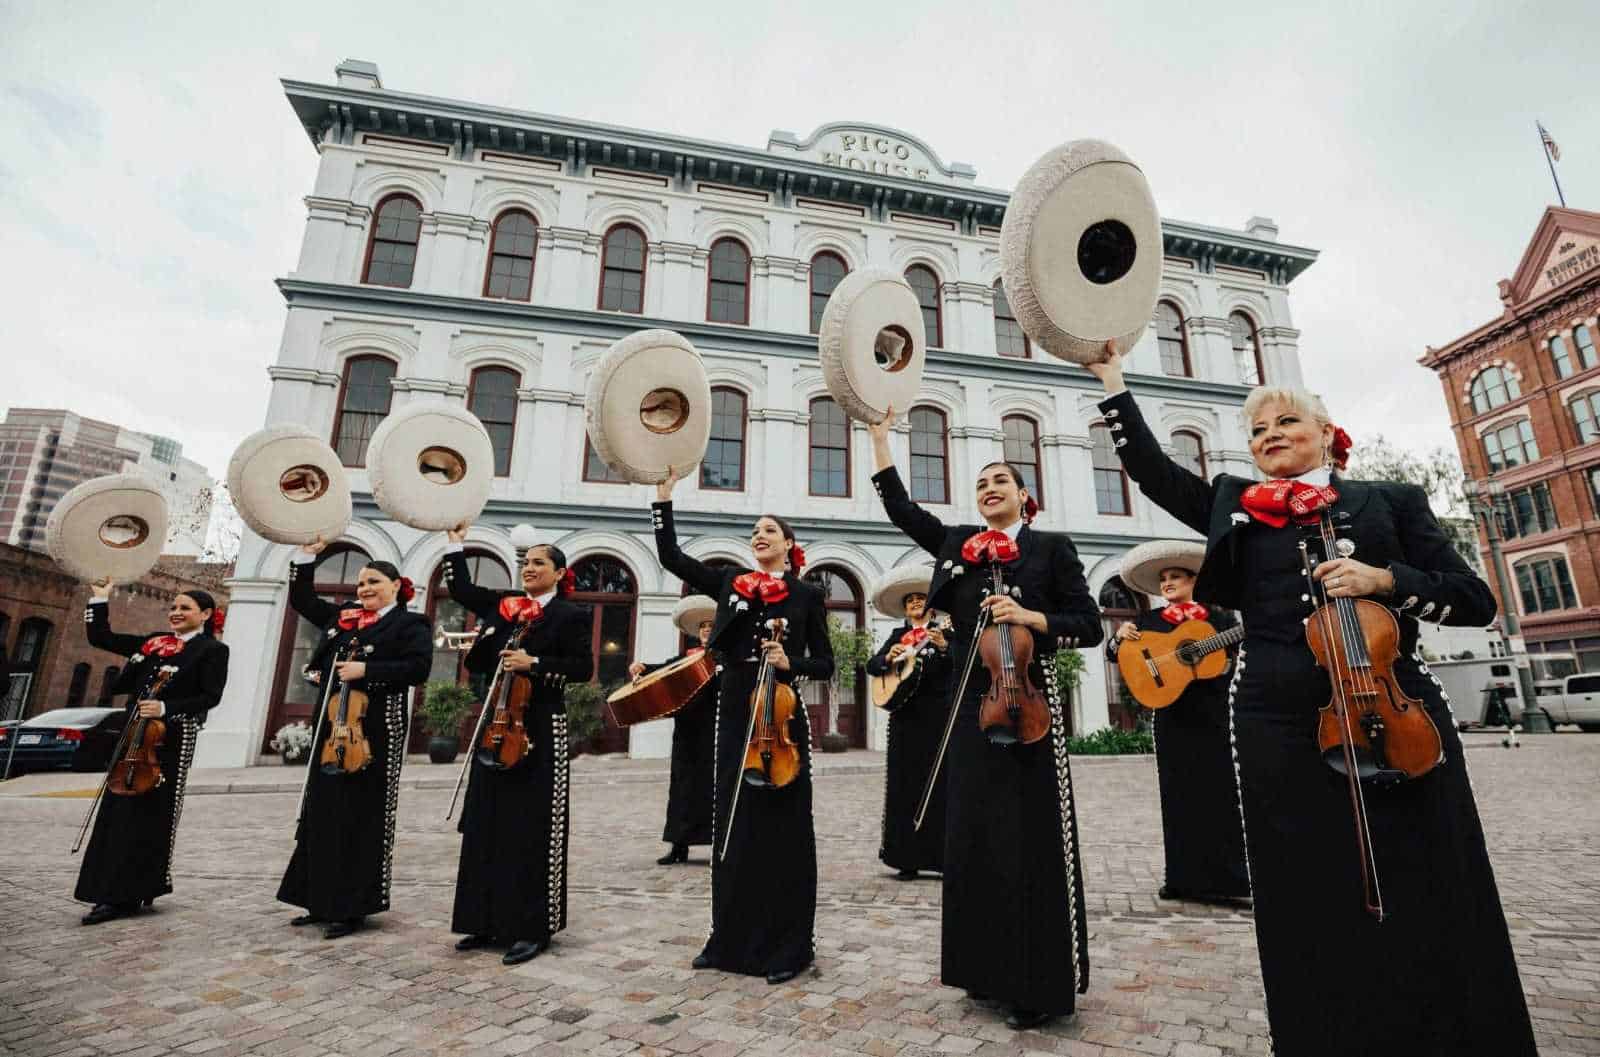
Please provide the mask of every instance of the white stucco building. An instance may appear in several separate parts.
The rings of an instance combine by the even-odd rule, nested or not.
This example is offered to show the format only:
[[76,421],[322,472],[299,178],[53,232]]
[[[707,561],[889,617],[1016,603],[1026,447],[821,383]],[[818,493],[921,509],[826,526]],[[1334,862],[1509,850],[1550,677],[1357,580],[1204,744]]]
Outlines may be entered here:
[[[870,266],[905,272],[922,297],[931,347],[921,397],[896,439],[902,473],[946,522],[978,521],[970,486],[980,466],[1003,455],[1027,464],[1042,494],[1041,526],[1073,534],[1094,590],[1117,602],[1116,561],[1131,544],[1184,532],[1124,481],[1095,408],[1100,389],[1090,374],[1030,350],[998,294],[998,232],[1008,199],[909,134],[859,123],[825,124],[806,139],[776,131],[765,146],[729,145],[387,90],[371,63],[348,61],[332,85],[285,82],[289,102],[321,158],[298,263],[279,283],[287,311],[265,423],[302,422],[326,433],[350,465],[357,517],[319,579],[333,589],[368,555],[393,561],[419,585],[418,607],[454,628],[462,621],[435,581],[445,538],[392,523],[372,504],[361,464],[366,438],[385,412],[411,401],[466,402],[488,425],[502,457],[491,500],[470,538],[481,578],[510,579],[513,525],[527,524],[566,551],[596,612],[595,649],[607,676],[618,676],[629,658],[661,659],[677,651],[668,614],[682,587],[656,563],[647,512],[653,489],[611,482],[587,451],[581,402],[590,370],[611,342],[637,329],[662,326],[683,332],[704,355],[718,410],[708,462],[675,495],[686,550],[703,558],[746,559],[749,523],[767,511],[791,518],[843,621],[864,621],[879,638],[889,625],[863,604],[872,579],[919,554],[886,520],[871,487],[868,438],[829,401],[818,367],[814,320],[844,271]],[[1253,378],[1298,383],[1301,375],[1287,286],[1317,255],[1279,242],[1272,222],[1254,218],[1243,232],[1166,220],[1163,304],[1134,357],[1130,382],[1159,431],[1209,472],[1251,470],[1238,410]],[[245,537],[228,622],[234,677],[201,742],[202,763],[237,764],[253,760],[281,721],[310,711],[309,690],[293,675],[309,639],[286,609],[288,548]],[[1088,731],[1110,722],[1106,676],[1094,651],[1075,708],[1074,727]],[[847,701],[833,717],[857,744],[882,745],[882,715]],[[665,755],[671,732],[658,723],[613,739],[640,755]],[[456,658],[440,651],[435,676],[452,675]],[[1040,152],[1071,130],[1042,133]]]

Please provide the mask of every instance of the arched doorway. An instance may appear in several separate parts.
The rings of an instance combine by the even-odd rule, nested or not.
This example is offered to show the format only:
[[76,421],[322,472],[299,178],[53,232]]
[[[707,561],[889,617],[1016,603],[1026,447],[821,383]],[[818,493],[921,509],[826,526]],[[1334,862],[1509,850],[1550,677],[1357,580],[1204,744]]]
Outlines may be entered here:
[[[836,695],[829,683],[807,683],[804,696],[810,718],[812,743],[829,730],[829,709],[837,709],[837,731],[848,738],[851,747],[862,748],[866,747],[866,728],[864,675],[858,670],[855,680],[846,684],[845,693]],[[821,565],[806,571],[802,578],[822,590],[826,600],[826,612],[830,623],[835,620],[851,631],[866,627],[862,589],[852,573],[838,566]]]
[[[465,632],[475,630],[479,624],[477,616],[451,598],[443,577],[445,564],[442,560],[432,574],[427,595],[427,616],[433,624],[435,639],[429,680],[450,681],[470,687],[481,705],[492,673],[469,673],[465,666],[466,651],[450,649],[442,638],[442,632]],[[469,548],[464,553],[473,584],[491,590],[504,592],[513,588],[510,572],[498,556],[486,550]],[[419,722],[413,722],[408,752],[425,752],[429,736]],[[419,687],[415,693],[414,708],[421,705],[423,689]],[[476,722],[478,711],[474,709],[471,724]]]
[[[1141,596],[1132,590],[1117,576],[1113,576],[1101,587],[1098,598],[1107,640],[1124,621],[1137,621],[1146,609]],[[1125,686],[1116,662],[1109,662],[1104,665],[1108,715],[1111,725],[1121,729],[1133,729],[1139,725],[1140,707]]]
[[[286,606],[278,659],[267,720],[262,735],[261,752],[270,752],[270,742],[282,725],[298,721],[315,725],[315,711],[321,700],[321,689],[303,678],[302,672],[322,638],[322,631]],[[320,596],[337,604],[354,598],[356,577],[369,558],[366,552],[353,545],[336,543],[324,551],[314,573],[314,590]]]
[[[635,617],[637,605],[637,582],[630,569],[619,559],[606,555],[593,555],[574,562],[575,590],[570,600],[589,609],[592,617],[591,645],[594,659],[595,680],[602,689],[608,690],[628,680],[627,670],[633,658]],[[590,741],[590,751],[600,753],[625,751],[628,743],[627,731],[618,726],[603,709],[604,729]]]

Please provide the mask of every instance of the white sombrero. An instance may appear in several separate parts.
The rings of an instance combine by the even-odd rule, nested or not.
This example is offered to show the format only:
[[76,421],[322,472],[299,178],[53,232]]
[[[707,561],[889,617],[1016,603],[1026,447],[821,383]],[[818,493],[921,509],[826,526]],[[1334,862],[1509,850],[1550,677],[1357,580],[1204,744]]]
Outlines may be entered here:
[[699,626],[702,622],[714,620],[717,609],[717,603],[707,596],[695,594],[684,597],[675,605],[670,618],[682,633],[691,638],[696,638],[699,633]]
[[352,514],[352,500],[345,471],[332,447],[302,424],[268,427],[245,438],[230,459],[227,475],[229,494],[242,520],[262,538],[278,543],[307,544],[319,538],[334,540],[344,533]]
[[1081,364],[1102,362],[1105,342],[1115,339],[1124,352],[1144,333],[1155,310],[1163,261],[1163,244],[1158,212],[1143,172],[1120,150],[1103,141],[1087,139],[1068,142],[1049,151],[1026,172],[1013,191],[1001,226],[1000,253],[1006,297],[1019,324],[1036,343],[1058,358]]
[[818,334],[819,356],[825,384],[844,411],[855,420],[871,423],[880,422],[890,407],[903,414],[914,402],[920,388],[926,356],[926,334],[918,299],[903,276],[883,269],[863,269],[849,274],[835,287],[825,307]]
[[1120,577],[1130,588],[1151,596],[1160,596],[1160,571],[1169,568],[1181,568],[1197,574],[1204,560],[1206,549],[1204,544],[1197,541],[1157,540],[1141,544],[1128,551],[1121,560]]
[[156,565],[168,535],[168,503],[156,484],[140,473],[101,476],[78,484],[59,499],[46,521],[46,548],[53,558],[75,576],[91,582],[104,578],[126,582],[140,579]]
[[649,484],[664,481],[669,467],[679,474],[702,461],[708,444],[711,424],[710,387],[701,356],[690,341],[672,330],[654,329],[632,333],[613,344],[601,358],[590,377],[584,405],[585,423],[594,452],[607,466],[631,482]]
[[929,593],[933,570],[929,565],[914,564],[894,568],[874,585],[872,593],[872,603],[881,614],[894,619],[905,618],[904,600],[907,595],[917,593],[925,595]]
[[369,485],[375,502],[388,515],[410,527],[427,530],[444,530],[477,518],[487,503],[494,473],[493,445],[482,422],[463,406],[438,403],[411,404],[389,414],[372,434],[367,453]]

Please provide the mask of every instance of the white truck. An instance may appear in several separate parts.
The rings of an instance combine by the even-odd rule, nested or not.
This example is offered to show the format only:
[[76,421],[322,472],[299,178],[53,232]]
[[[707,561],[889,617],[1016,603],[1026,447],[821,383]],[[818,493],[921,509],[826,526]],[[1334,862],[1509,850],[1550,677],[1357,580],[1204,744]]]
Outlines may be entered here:
[[1537,707],[1545,713],[1553,727],[1562,724],[1575,724],[1585,732],[1600,732],[1600,674],[1573,674],[1559,681],[1538,683],[1535,687]]

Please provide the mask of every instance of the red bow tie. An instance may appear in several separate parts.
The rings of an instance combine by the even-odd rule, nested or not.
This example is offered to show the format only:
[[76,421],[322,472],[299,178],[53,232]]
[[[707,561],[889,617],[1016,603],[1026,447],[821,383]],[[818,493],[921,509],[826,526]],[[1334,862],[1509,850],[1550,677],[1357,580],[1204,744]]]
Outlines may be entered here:
[[695,656],[704,652],[704,647],[699,646],[695,646],[689,648],[686,652],[685,656]]
[[968,564],[977,564],[983,562],[995,562],[1008,563],[1016,560],[1021,556],[1017,542],[1004,532],[999,530],[985,530],[970,537],[963,543],[961,552],[963,560]]
[[920,648],[930,635],[926,627],[913,627],[901,635],[899,642],[914,650]]
[[1329,486],[1317,486],[1301,481],[1278,479],[1251,485],[1242,493],[1241,506],[1255,519],[1276,528],[1284,527],[1292,519],[1298,524],[1314,523],[1320,511],[1331,506],[1338,499],[1338,492]]
[[165,634],[147,639],[140,648],[140,652],[146,656],[155,656],[163,659],[173,657],[182,651],[185,645],[184,641],[174,635]]
[[782,601],[788,594],[787,585],[782,579],[763,572],[751,571],[735,578],[732,585],[735,591],[746,599],[753,599],[759,596],[763,602],[770,604]]
[[344,631],[362,630],[374,624],[380,619],[380,615],[376,610],[359,609],[346,609],[341,612],[338,618],[338,626]]
[[1160,613],[1162,618],[1172,624],[1177,625],[1187,620],[1204,620],[1208,618],[1209,612],[1205,605],[1193,602],[1186,603],[1175,603],[1167,605]]
[[500,616],[506,620],[519,623],[533,623],[542,619],[543,607],[538,600],[523,596],[506,596],[500,601],[498,609]]

